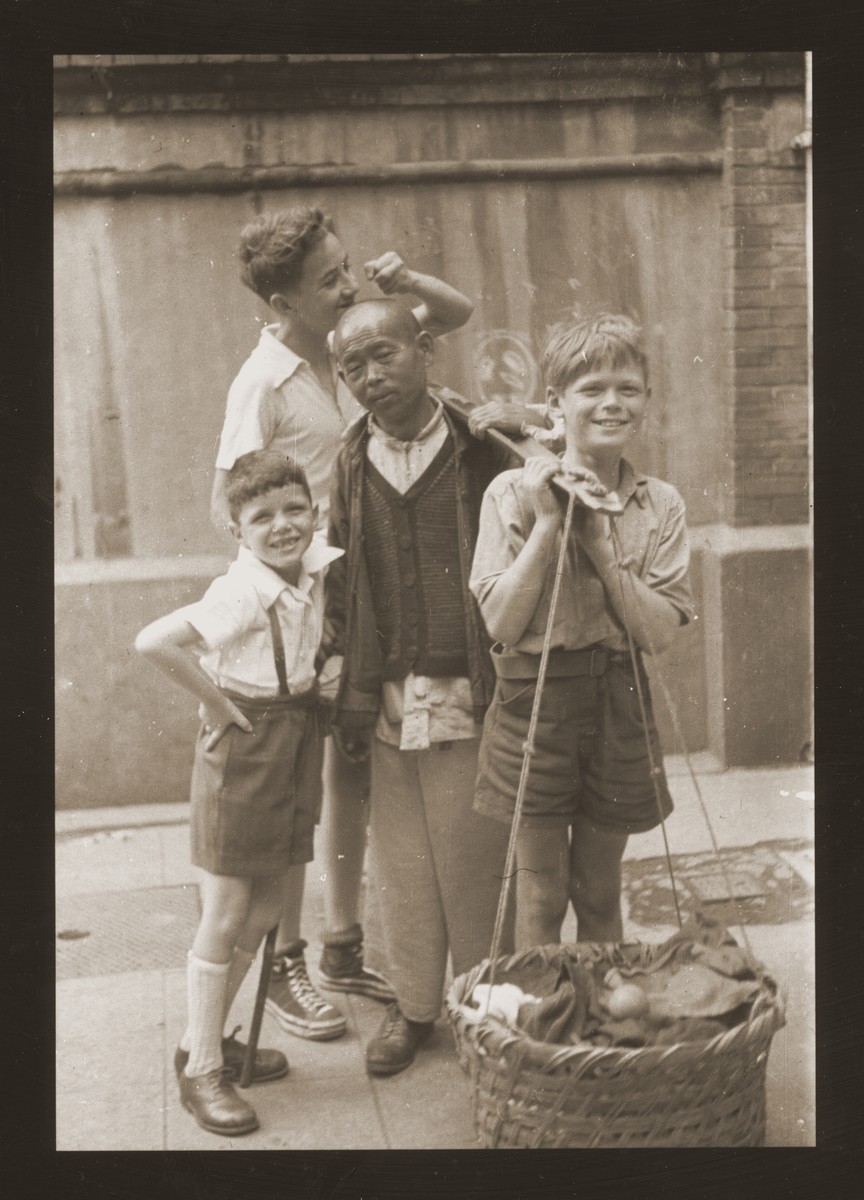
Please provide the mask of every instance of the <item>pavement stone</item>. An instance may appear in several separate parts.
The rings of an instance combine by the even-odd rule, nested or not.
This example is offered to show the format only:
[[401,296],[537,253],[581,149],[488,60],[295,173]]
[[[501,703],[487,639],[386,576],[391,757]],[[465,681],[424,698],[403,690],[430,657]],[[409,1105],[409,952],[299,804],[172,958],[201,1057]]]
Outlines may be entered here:
[[93,1029],[83,1036],[58,1038],[56,1086],[57,1106],[57,1150],[116,1151],[162,1149],[164,1144],[163,1110],[165,1105],[166,1084],[162,1061],[163,1031],[159,1025],[136,1029],[132,1038],[119,1023]]
[[[289,1077],[245,1092],[259,1114],[262,1128],[245,1138],[223,1139],[202,1131],[179,1103],[172,1058],[185,1022],[185,946],[176,966],[124,972],[120,955],[111,972],[87,977],[57,977],[57,1148],[65,1150],[456,1149],[475,1148],[469,1084],[458,1065],[446,1017],[408,1072],[385,1080],[366,1076],[362,1051],[382,1020],[384,1006],[366,998],[328,993],[349,1020],[345,1037],[322,1044],[290,1036],[265,1014],[260,1044],[282,1049],[291,1063]],[[56,872],[58,912],[91,911],[99,898],[108,907],[120,892],[141,894],[141,889],[195,887],[199,874],[188,862],[188,805],[168,805],[134,809],[62,811],[57,814]],[[813,787],[811,767],[722,772],[700,759],[698,780],[728,871],[753,869],[754,855],[767,853],[809,890],[813,882]],[[752,948],[788,993],[787,1024],[774,1038],[767,1071],[768,1146],[815,1145],[814,937],[812,919],[784,920],[804,911],[790,905],[777,923],[745,925]],[[712,844],[685,764],[669,759],[667,769],[677,808],[666,829],[677,872],[704,861]],[[315,979],[323,924],[323,873],[315,862],[308,869],[303,925],[311,976]],[[667,908],[634,903],[624,891],[625,935],[656,943],[675,931]],[[624,878],[649,877],[664,850],[660,831],[631,839],[625,860]],[[259,967],[255,962],[233,1008],[245,1030],[251,1013]],[[385,966],[376,942],[376,896],[369,894],[365,922],[369,965]],[[563,940],[576,940],[572,913],[564,924]],[[741,929],[729,926],[741,942]]]

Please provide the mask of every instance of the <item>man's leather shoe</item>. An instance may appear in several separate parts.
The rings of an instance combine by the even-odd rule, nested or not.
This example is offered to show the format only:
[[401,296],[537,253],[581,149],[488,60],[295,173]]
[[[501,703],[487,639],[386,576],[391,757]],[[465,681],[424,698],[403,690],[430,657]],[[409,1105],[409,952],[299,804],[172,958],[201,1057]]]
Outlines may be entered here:
[[238,1136],[248,1134],[258,1128],[259,1123],[253,1108],[236,1093],[226,1074],[225,1067],[220,1067],[200,1076],[189,1077],[183,1071],[179,1078],[180,1098],[183,1105],[195,1118],[200,1126],[209,1132],[225,1136]]
[[[254,1061],[251,1083],[257,1083],[275,1080],[284,1077],[288,1072],[289,1068],[286,1056],[277,1050],[257,1049]],[[235,1037],[241,1026],[237,1026],[229,1037],[222,1039],[223,1064],[229,1080],[240,1080],[247,1046]],[[185,1069],[190,1054],[178,1047],[174,1057],[175,1074],[179,1077]]]
[[405,1069],[413,1062],[417,1049],[432,1033],[434,1022],[418,1022],[410,1020],[404,1016],[396,1003],[392,1003],[388,1008],[384,1021],[376,1037],[366,1047],[366,1067],[369,1074],[381,1076],[393,1075]]

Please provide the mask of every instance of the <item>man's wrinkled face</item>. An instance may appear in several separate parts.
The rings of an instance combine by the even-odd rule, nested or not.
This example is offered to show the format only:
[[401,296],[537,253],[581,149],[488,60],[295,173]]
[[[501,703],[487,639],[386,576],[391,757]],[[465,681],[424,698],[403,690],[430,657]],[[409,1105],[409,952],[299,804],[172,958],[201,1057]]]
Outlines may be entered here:
[[408,330],[404,321],[374,311],[368,314],[352,314],[343,330],[337,333],[336,348],[340,374],[359,403],[383,425],[404,423],[426,397],[426,356],[432,341],[428,333],[419,332],[415,335]]

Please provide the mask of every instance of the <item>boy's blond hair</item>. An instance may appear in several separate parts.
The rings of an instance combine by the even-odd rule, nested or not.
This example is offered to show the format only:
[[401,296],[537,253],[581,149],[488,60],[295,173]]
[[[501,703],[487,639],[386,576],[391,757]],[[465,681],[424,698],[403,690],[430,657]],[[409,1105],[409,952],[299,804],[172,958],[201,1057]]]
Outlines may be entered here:
[[541,357],[541,368],[545,385],[560,394],[580,375],[603,364],[616,367],[628,362],[637,362],[648,382],[648,362],[640,326],[627,315],[602,313],[589,318],[575,317],[558,323],[548,330]]

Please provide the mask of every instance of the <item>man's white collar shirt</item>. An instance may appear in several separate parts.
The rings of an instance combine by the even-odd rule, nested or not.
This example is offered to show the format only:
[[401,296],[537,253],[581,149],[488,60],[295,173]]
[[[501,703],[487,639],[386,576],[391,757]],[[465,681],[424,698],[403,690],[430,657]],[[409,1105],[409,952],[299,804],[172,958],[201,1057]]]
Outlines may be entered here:
[[442,405],[436,401],[434,415],[424,428],[411,441],[404,441],[387,434],[371,415],[369,419],[369,438],[367,450],[368,459],[388,482],[401,494],[405,494],[422,475],[434,459],[445,442],[448,432]]

